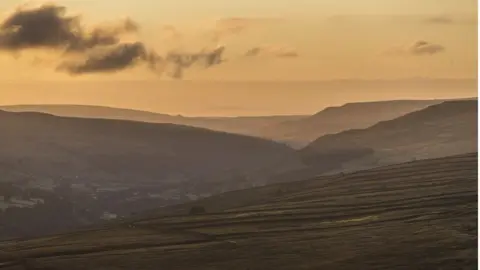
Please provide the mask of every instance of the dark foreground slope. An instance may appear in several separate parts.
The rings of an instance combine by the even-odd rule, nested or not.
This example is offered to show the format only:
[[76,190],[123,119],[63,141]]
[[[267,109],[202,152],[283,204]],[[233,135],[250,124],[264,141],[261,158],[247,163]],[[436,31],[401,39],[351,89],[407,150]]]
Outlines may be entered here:
[[[52,269],[240,269],[411,269],[475,269],[477,260],[477,153],[444,158],[418,161],[344,175],[339,175],[227,193],[197,202],[196,206],[204,206],[208,213],[201,215],[184,215],[193,204],[179,206],[161,211],[154,216],[98,229],[25,241],[1,243],[3,269],[21,269],[19,262]],[[177,215],[163,216],[168,213]]]
[[323,136],[313,142],[301,151],[307,163],[322,167],[324,171],[333,170],[354,170],[358,169],[404,162],[414,159],[423,159],[454,155],[476,151],[477,147],[477,131],[478,105],[476,100],[466,100],[464,101],[450,101],[428,107],[422,110],[410,113],[404,116],[388,121],[381,122],[366,129],[349,130],[340,133]]

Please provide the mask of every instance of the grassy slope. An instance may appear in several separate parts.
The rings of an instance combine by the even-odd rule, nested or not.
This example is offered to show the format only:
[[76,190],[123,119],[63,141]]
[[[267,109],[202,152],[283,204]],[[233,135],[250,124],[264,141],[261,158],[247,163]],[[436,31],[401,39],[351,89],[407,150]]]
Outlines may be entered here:
[[293,121],[305,118],[306,116],[299,115],[271,116],[237,117],[187,117],[172,115],[129,109],[115,108],[100,106],[78,105],[14,105],[10,106],[0,106],[0,109],[15,112],[41,112],[61,116],[71,117],[92,118],[112,119],[138,121],[156,123],[168,123],[206,128],[213,130],[254,136],[260,135],[258,131],[268,127],[273,126],[286,121]]
[[0,250],[4,251],[3,261],[6,270],[21,269],[7,264],[15,264],[14,257],[33,257],[36,265],[50,266],[56,269],[258,269],[439,269],[470,269],[476,267],[477,245],[476,239],[477,199],[477,153],[418,161],[347,174],[232,192],[197,202],[196,205],[203,205],[209,213],[202,215],[183,215],[193,204],[189,204],[165,209],[149,217],[110,227],[13,243],[0,243]]
[[97,106],[75,105],[26,105],[4,106],[0,108],[9,111],[19,112],[26,111],[42,112],[60,116],[90,118],[118,119],[159,123],[169,123],[199,127],[215,130],[274,139],[293,143],[294,146],[302,147],[322,135],[335,133],[350,129],[366,128],[380,121],[390,120],[411,112],[419,110],[431,105],[441,103],[443,100],[395,100],[389,101],[351,103],[336,107],[329,107],[313,115],[297,116],[269,116],[247,117],[186,117],[161,114],[144,111]]
[[213,180],[218,173],[231,174],[236,171],[241,172],[252,172],[267,173],[278,168],[300,165],[300,161],[295,156],[295,151],[283,145],[263,139],[219,132],[198,128],[168,124],[158,124],[117,120],[70,118],[37,113],[13,113],[0,111],[0,121],[2,129],[0,140],[5,143],[0,149],[0,169],[7,168],[25,172],[40,178],[80,178],[95,182],[104,181],[113,181],[133,183],[145,182],[156,183],[163,181],[173,173],[191,176],[201,176]]
[[[317,158],[319,163],[324,159],[330,160],[333,153],[341,151],[347,152],[357,149],[372,149],[374,153],[372,160],[380,165],[404,162],[414,158],[423,159],[466,153],[477,150],[477,119],[478,109],[477,100],[471,101],[451,101],[431,106],[425,109],[411,113],[393,120],[381,122],[366,129],[352,130],[342,132],[337,134],[327,135],[319,138],[302,150],[304,156]],[[351,164],[346,164],[346,167],[355,167],[355,158]]]
[[337,107],[329,107],[311,116],[305,118],[284,122],[271,127],[265,128],[264,135],[267,137],[276,139],[296,142],[300,146],[304,146],[321,136],[328,134],[333,134],[347,130],[354,129],[362,129],[367,128],[381,121],[391,120],[409,113],[423,109],[431,105],[437,104],[442,102],[442,100],[394,100],[390,101],[366,102],[350,103]]

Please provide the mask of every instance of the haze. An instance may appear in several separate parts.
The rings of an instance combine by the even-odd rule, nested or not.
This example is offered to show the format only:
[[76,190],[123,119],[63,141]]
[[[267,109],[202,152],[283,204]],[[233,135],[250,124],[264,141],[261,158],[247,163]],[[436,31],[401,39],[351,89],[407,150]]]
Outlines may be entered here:
[[[88,104],[140,109],[173,114],[194,115],[232,115],[299,114],[313,113],[324,107],[356,101],[403,99],[425,99],[473,97],[477,95],[477,1],[429,0],[341,0],[311,0],[262,2],[256,1],[185,0],[173,1],[123,0],[115,1],[63,0],[54,3],[66,7],[68,14],[81,15],[82,23],[90,25],[129,18],[135,21],[141,28],[133,37],[162,55],[172,50],[194,52],[220,45],[225,46],[224,62],[205,69],[194,68],[186,70],[180,81],[153,73],[141,65],[114,73],[97,73],[75,76],[57,71],[58,55],[49,51],[27,50],[17,55],[7,52],[0,52],[0,104]],[[3,0],[0,4],[1,18],[6,18],[25,1]],[[34,5],[45,1],[29,1]]]
[[467,0],[139,0],[0,0],[0,270],[37,269],[63,270],[128,269],[227,269],[231,270],[352,269],[474,269],[478,262],[478,150],[477,1]]

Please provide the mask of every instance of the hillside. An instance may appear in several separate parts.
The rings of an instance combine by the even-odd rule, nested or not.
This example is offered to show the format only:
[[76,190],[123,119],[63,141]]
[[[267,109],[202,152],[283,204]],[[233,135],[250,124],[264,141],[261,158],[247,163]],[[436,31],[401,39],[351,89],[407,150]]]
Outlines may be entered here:
[[285,122],[266,128],[262,131],[263,136],[277,140],[291,142],[291,144],[299,147],[303,147],[317,138],[327,134],[333,134],[352,129],[360,129],[367,128],[381,121],[391,120],[409,113],[415,111],[423,109],[429,106],[443,102],[443,100],[394,100],[392,101],[364,102],[354,103],[350,103],[337,107],[329,107],[311,116],[304,118]]
[[95,118],[128,120],[158,123],[170,123],[205,128],[213,130],[266,138],[286,143],[297,148],[301,148],[321,136],[340,132],[345,130],[366,128],[381,121],[390,120],[406,114],[415,111],[443,102],[443,100],[397,100],[393,101],[386,101],[351,103],[336,107],[329,107],[313,115],[299,116],[268,116],[246,117],[189,117],[177,116],[134,110],[98,106],[76,105],[24,105],[4,106],[0,108],[7,111],[18,112],[42,112],[60,116],[88,118]]
[[16,113],[0,112],[0,121],[3,131],[0,135],[0,139],[4,144],[0,150],[0,161],[12,164],[37,176],[72,178],[84,178],[91,182],[106,181],[141,184],[162,182],[172,174],[182,174],[188,177],[210,178],[219,172],[235,172],[261,175],[263,170],[268,171],[271,166],[280,165],[294,166],[299,164],[292,149],[274,142],[257,138],[211,131],[209,130],[170,124],[154,124],[128,121],[58,117],[39,113]]
[[156,123],[169,123],[181,125],[185,125],[232,133],[256,136],[260,135],[259,130],[287,121],[292,121],[300,119],[308,116],[268,116],[246,117],[186,117],[129,109],[115,108],[100,106],[78,105],[13,105],[11,106],[0,106],[0,109],[13,112],[41,112],[59,116],[89,118],[95,118],[110,119],[138,121]]
[[[0,230],[0,237],[34,235],[49,232],[55,228],[62,212],[65,228],[97,221],[106,211],[121,216],[151,208],[195,199],[226,191],[250,187],[263,184],[268,175],[303,166],[295,151],[286,146],[268,140],[184,126],[115,120],[72,118],[60,117],[38,113],[14,113],[0,111],[0,123],[2,131],[0,135],[0,209],[7,207],[11,228]],[[38,199],[49,202],[30,208],[13,209],[8,207],[16,202],[27,204]],[[33,227],[18,221],[26,219],[36,220],[37,226]],[[51,215],[52,219],[44,219],[36,214],[42,212]],[[12,201],[2,198],[7,195]],[[20,229],[20,224],[25,224],[25,228]]]
[[476,151],[477,147],[477,124],[478,106],[476,100],[467,100],[463,101],[450,101],[435,105],[426,108],[389,121],[384,121],[365,129],[350,130],[320,137],[305,148],[301,152],[306,162],[317,167],[322,166],[326,170],[340,170],[344,169],[351,170],[368,167],[378,166],[408,161],[414,159],[432,158]]
[[[193,203],[163,209],[136,220],[72,233],[29,240],[0,243],[0,249],[3,253],[0,260],[3,269],[14,270],[20,264],[57,270],[70,269],[156,269],[160,267],[171,269],[333,269],[439,269],[450,270],[475,268],[477,263],[477,184],[478,166],[477,153],[418,161],[347,174],[343,174],[226,193]],[[207,214],[187,215],[192,206],[205,207]]]

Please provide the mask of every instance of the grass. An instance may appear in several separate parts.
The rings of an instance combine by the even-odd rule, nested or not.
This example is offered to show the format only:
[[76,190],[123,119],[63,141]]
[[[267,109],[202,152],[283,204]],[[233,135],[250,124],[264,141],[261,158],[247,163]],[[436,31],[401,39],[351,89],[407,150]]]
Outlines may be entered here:
[[[191,203],[165,208],[125,223],[113,223],[110,227],[25,241],[0,243],[0,249],[9,255],[34,259],[36,264],[54,269],[225,269],[233,270],[264,269],[472,269],[476,267],[477,257],[477,153],[466,155],[413,162],[336,176],[323,177],[292,183],[286,183],[228,193]],[[196,215],[185,214],[195,205],[206,207],[207,213]],[[6,255],[0,262],[16,264]],[[4,269],[15,270],[17,266],[0,266]]]

